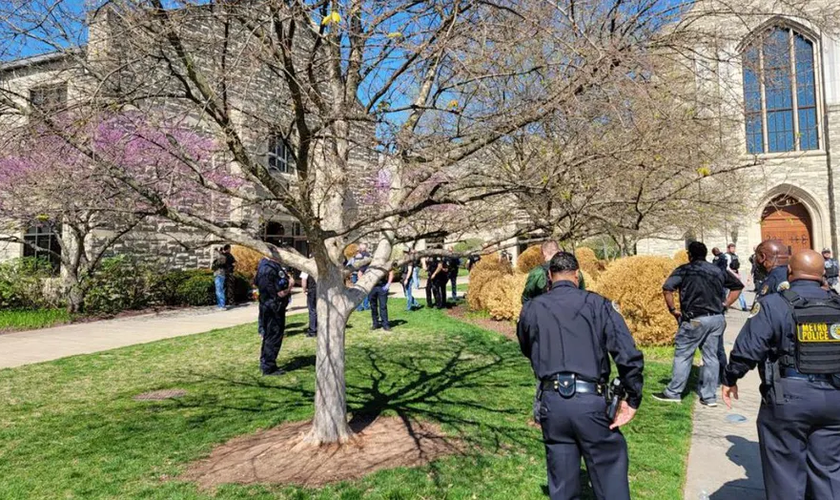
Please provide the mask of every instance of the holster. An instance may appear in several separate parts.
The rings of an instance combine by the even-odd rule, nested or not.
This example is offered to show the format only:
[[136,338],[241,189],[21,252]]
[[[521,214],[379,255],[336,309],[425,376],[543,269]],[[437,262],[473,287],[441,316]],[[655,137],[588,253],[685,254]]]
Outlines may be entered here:
[[774,404],[784,404],[785,400],[784,393],[784,388],[782,387],[781,378],[780,365],[778,361],[771,361],[767,360],[765,363],[765,381],[770,388],[767,394],[772,393],[772,399]]

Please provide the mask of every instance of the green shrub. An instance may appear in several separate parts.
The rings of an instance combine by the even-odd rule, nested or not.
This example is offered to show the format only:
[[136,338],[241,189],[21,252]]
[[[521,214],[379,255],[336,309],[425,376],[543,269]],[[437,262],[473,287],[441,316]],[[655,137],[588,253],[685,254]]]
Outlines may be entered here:
[[148,264],[140,262],[128,256],[123,255],[103,260],[97,272],[91,277],[87,294],[85,298],[85,309],[88,313],[101,314],[115,314],[125,310],[140,309],[146,307],[152,303],[154,298],[150,292],[155,273],[152,267]]
[[188,277],[177,286],[177,295],[178,305],[201,306],[211,305],[215,304],[214,278],[211,272],[207,272],[202,274],[194,274]]
[[52,267],[48,261],[31,257],[24,257],[0,264],[0,309],[33,309],[59,306],[58,301],[47,297],[45,293],[45,284],[53,275]]

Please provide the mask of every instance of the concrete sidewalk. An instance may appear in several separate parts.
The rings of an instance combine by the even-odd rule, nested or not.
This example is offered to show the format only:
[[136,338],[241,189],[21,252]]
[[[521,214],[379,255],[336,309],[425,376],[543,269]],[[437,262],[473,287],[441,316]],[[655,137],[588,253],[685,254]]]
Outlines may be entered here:
[[[760,381],[757,370],[753,370],[739,382],[739,400],[733,402],[733,409],[729,411],[718,396],[718,408],[708,408],[696,403],[692,439],[688,462],[684,500],[698,500],[706,496],[712,500],[761,500],[765,499],[756,426],[756,420],[760,404],[759,385]],[[748,313],[732,310],[727,315],[727,326],[725,337],[727,352],[731,350],[735,338],[748,317]],[[748,303],[752,304],[752,294],[748,294]],[[657,404],[653,400],[647,404]]]
[[[44,329],[0,335],[0,369],[53,360],[73,355],[86,354],[176,337],[200,333],[216,329],[257,322],[258,310],[256,304],[248,304],[220,312],[214,307],[204,307],[154,313],[86,323],[73,324]],[[292,314],[306,312],[306,298],[297,288],[287,313]],[[391,286],[390,297],[404,298],[402,287],[398,283]],[[424,299],[426,293],[422,289],[415,293],[417,300]],[[469,277],[459,277],[458,284],[467,283]]]

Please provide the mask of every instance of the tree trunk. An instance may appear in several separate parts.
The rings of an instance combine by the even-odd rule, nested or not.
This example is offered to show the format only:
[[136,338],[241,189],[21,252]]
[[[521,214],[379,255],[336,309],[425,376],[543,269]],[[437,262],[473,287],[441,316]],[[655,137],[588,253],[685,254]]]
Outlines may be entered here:
[[76,314],[83,311],[85,294],[81,285],[73,274],[68,273],[65,281],[66,283],[65,288],[67,292],[67,309],[70,314]]
[[331,265],[329,271],[320,275],[317,284],[317,312],[318,316],[317,337],[315,412],[312,428],[304,441],[316,445],[346,442],[352,435],[347,419],[345,368],[345,334],[347,320],[355,305],[348,294],[342,270]]

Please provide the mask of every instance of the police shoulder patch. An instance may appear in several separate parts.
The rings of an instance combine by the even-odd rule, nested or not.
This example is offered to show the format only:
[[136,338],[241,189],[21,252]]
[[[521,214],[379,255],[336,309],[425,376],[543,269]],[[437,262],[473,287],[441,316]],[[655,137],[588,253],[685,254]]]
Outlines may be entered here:
[[766,295],[769,291],[769,285],[764,285],[760,291],[760,295]]
[[611,303],[613,309],[620,314],[621,314],[621,311],[620,306],[617,301],[613,300]]
[[782,292],[787,290],[790,289],[790,283],[787,281],[782,281],[777,287],[777,292]]
[[759,313],[761,309],[761,305],[757,300],[750,311],[749,318],[752,318],[759,314]]

